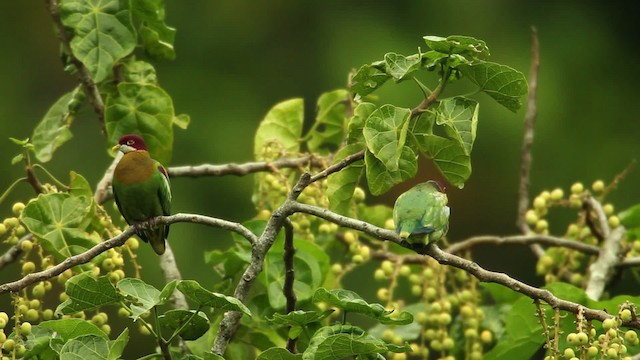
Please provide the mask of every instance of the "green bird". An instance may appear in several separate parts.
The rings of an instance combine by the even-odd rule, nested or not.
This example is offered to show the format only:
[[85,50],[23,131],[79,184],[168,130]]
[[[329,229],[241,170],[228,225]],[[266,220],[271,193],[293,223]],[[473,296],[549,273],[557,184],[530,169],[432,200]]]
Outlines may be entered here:
[[393,211],[393,217],[396,228],[396,232],[403,238],[407,239],[411,243],[427,243],[439,240],[447,233],[449,226],[450,209],[447,205],[448,201],[447,195],[444,192],[444,187],[435,181],[428,181],[417,185],[399,196],[395,203]]
[[[146,144],[140,136],[133,134],[121,136],[118,145],[114,146],[112,150],[124,153],[114,170],[112,184],[115,201],[120,212],[129,225],[147,221],[152,218],[163,215],[170,215],[171,191],[167,171],[161,164],[150,157]],[[153,249],[159,256],[165,252],[165,244],[169,231],[169,225],[159,225],[151,224],[150,228],[138,230],[137,235],[144,241],[150,243]]]

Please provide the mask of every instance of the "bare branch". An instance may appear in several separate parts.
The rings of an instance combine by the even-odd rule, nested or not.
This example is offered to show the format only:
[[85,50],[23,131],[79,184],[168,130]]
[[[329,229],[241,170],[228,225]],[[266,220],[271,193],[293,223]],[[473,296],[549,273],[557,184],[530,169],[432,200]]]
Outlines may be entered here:
[[585,292],[592,300],[599,300],[606,286],[614,275],[616,266],[620,263],[621,251],[622,250],[621,241],[625,233],[625,227],[619,226],[613,231],[608,233],[602,246],[600,254],[596,260],[589,268],[590,274]]
[[110,165],[105,172],[103,176],[97,185],[94,194],[94,201],[98,204],[102,204],[108,200],[112,195],[109,190],[112,182],[113,174],[117,165],[119,161],[123,155],[121,152],[117,152],[116,156]]
[[600,248],[596,246],[586,244],[581,242],[545,235],[519,235],[502,237],[489,235],[472,237],[460,242],[455,243],[444,250],[450,253],[459,253],[478,245],[530,245],[535,244],[569,248],[575,250],[588,254],[596,255],[600,253]]
[[18,257],[22,254],[21,243],[25,240],[30,239],[34,236],[29,233],[20,239],[18,243],[7,250],[0,258],[0,270],[6,266],[16,261]]
[[57,0],[46,0],[48,9],[52,19],[53,23],[56,28],[61,45],[64,52],[68,57],[70,62],[76,67],[79,79],[83,87],[85,93],[93,109],[97,116],[103,133],[106,134],[106,130],[104,120],[104,104],[100,92],[93,80],[90,73],[83,63],[73,54],[70,44],[70,39],[60,16],[59,5]]
[[[174,280],[179,281],[183,279],[177,266],[175,266],[176,262],[172,249],[169,243],[165,243],[165,253],[160,256],[160,267],[164,275],[166,283],[169,283]],[[170,299],[171,304],[174,309],[188,309],[189,307],[185,297],[183,293],[174,289]]]
[[[283,287],[283,293],[286,299],[285,313],[287,314],[295,311],[297,299],[294,289],[295,274],[294,263],[294,259],[296,250],[294,245],[293,232],[293,225],[289,219],[284,222],[285,236],[284,253],[285,277]],[[288,338],[287,345],[287,350],[292,353],[296,353],[296,349],[297,337],[293,338]],[[291,329],[291,324],[288,329]]]
[[[122,233],[110,239],[100,243],[80,254],[72,256],[60,263],[46,270],[27,275],[21,279],[16,281],[0,285],[0,295],[9,292],[15,292],[24,288],[36,282],[46,280],[58,275],[71,267],[89,262],[98,255],[112,248],[123,245],[128,238],[134,235],[137,228],[147,224],[141,223],[129,227]],[[156,224],[170,224],[180,222],[184,222],[197,223],[220,228],[235,232],[246,238],[249,241],[253,243],[257,237],[250,230],[239,224],[216,218],[193,214],[177,214],[169,216],[162,216],[152,219]]]
[[[529,187],[532,158],[531,154],[534,138],[534,132],[537,115],[537,107],[536,103],[537,95],[537,87],[539,67],[539,45],[536,27],[531,27],[531,64],[529,78],[529,89],[527,103],[527,110],[524,121],[524,136],[521,151],[521,158],[520,179],[518,197],[518,210],[517,225],[522,234],[528,234],[530,231],[526,221],[525,216],[529,203]],[[539,258],[544,252],[540,245],[534,243],[530,247]]]
[[187,166],[169,167],[167,170],[170,177],[193,177],[216,176],[232,175],[239,176],[244,176],[252,173],[261,172],[272,172],[277,169],[284,168],[299,168],[310,164],[318,167],[322,166],[322,162],[317,159],[312,155],[306,155],[299,158],[287,159],[280,159],[269,162],[251,162],[240,164],[232,164],[215,165],[205,164],[194,166]]

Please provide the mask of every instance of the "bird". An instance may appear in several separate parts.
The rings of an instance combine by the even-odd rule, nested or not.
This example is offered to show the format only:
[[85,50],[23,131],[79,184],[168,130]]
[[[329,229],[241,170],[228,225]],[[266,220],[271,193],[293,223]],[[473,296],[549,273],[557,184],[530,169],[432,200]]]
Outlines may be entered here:
[[393,218],[397,233],[410,243],[421,243],[425,244],[437,241],[447,234],[449,226],[450,209],[447,205],[448,201],[444,186],[433,180],[428,181],[417,185],[400,195],[395,202],[393,210]]
[[[171,194],[169,179],[166,169],[157,161],[151,158],[146,144],[141,136],[134,134],[129,134],[121,137],[112,150],[123,153],[113,172],[112,188],[115,201],[119,210],[126,222],[130,225],[147,221],[161,215],[170,216]],[[165,251],[165,242],[168,236],[169,230],[169,224],[155,224],[151,223],[137,231],[137,235],[144,241],[149,243],[157,255],[162,255]]]

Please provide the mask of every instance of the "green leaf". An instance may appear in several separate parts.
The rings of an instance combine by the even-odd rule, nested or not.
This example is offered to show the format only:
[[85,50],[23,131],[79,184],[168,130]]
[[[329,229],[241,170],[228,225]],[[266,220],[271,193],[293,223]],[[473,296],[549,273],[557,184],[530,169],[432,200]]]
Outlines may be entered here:
[[404,145],[399,161],[398,171],[390,171],[381,161],[368,151],[365,154],[366,176],[369,188],[373,195],[379,195],[384,193],[389,190],[392,186],[410,179],[414,177],[417,172],[417,162],[416,155],[410,147]]
[[377,108],[375,104],[367,102],[364,102],[359,104],[355,107],[354,112],[352,117],[349,121],[348,127],[348,131],[347,144],[353,144],[364,143],[364,139],[363,130],[365,122],[369,117]]
[[523,295],[505,286],[495,283],[483,283],[478,284],[487,291],[493,300],[497,303],[513,303],[517,300]]
[[145,61],[137,60],[132,59],[134,58],[130,58],[123,62],[122,69],[123,82],[132,83],[136,83],[142,85],[158,85],[156,71],[152,64]]
[[199,306],[210,306],[217,310],[228,311],[238,311],[250,316],[252,316],[248,308],[243,304],[237,298],[216,293],[211,292],[205,289],[197,282],[193,280],[183,280],[178,283],[177,288],[190,299],[195,302]]
[[14,165],[23,161],[24,157],[25,157],[23,153],[21,153],[13,157],[11,161],[11,165]]
[[19,139],[11,137],[9,137],[9,140],[15,144],[20,146],[23,147],[27,146],[29,143],[29,138],[23,139]]
[[36,199],[29,202],[21,214],[21,220],[30,232],[40,239],[42,245],[48,253],[53,255],[57,261],[62,261],[71,256],[84,252],[98,243],[97,239],[83,231],[91,219],[90,211],[93,199],[82,196],[73,196],[63,193],[40,194]]
[[173,118],[173,124],[178,127],[182,129],[187,129],[191,121],[191,119],[189,115],[185,114],[179,114]]
[[301,134],[303,122],[303,100],[299,98],[295,98],[281,102],[272,107],[260,124],[255,135],[254,146],[254,153],[256,160],[272,160],[274,155],[265,154],[265,149],[270,146],[276,154],[282,151],[289,153],[294,153],[298,152],[300,146],[299,141]]
[[130,306],[132,313],[130,317],[135,321],[143,314],[153,308],[153,307],[162,303],[160,296],[161,296],[161,292],[152,286],[139,279],[133,278],[124,278],[118,282],[116,286],[118,291],[133,303]]
[[47,162],[51,160],[53,154],[58,148],[71,139],[73,135],[69,129],[72,122],[74,112],[70,108],[75,100],[78,93],[83,94],[81,88],[77,88],[73,91],[65,94],[54,103],[49,109],[42,120],[38,124],[35,128],[32,137],[32,144],[34,145],[35,155],[40,162]]
[[514,303],[506,323],[506,337],[499,340],[497,345],[490,351],[484,355],[483,359],[487,360],[508,359],[527,359],[532,357],[540,348],[544,342],[543,336],[541,336],[543,330],[535,314],[535,306],[528,297],[523,297]]
[[376,90],[386,82],[391,77],[387,73],[378,68],[371,65],[364,65],[358,69],[358,70],[351,80],[351,91],[361,97],[371,93]]
[[640,203],[630,207],[619,213],[618,216],[622,225],[624,225],[627,230],[635,229],[640,227]]
[[57,314],[70,314],[111,304],[118,303],[121,299],[113,286],[109,281],[107,275],[94,279],[89,272],[85,272],[72,277],[65,284],[65,292],[70,298],[58,306],[55,312]]
[[139,134],[144,138],[149,150],[151,157],[164,164],[168,164],[171,158],[173,141],[173,120],[175,116],[173,103],[171,97],[162,89],[154,85],[123,82],[117,85],[117,95],[107,97],[105,108],[105,123],[109,144],[116,144],[121,136],[132,133]]
[[141,37],[143,41],[143,45],[148,54],[155,58],[173,60],[175,57],[174,42],[176,30],[165,24],[165,7],[164,0],[137,0],[132,2],[132,10],[133,14],[136,18],[140,19],[142,23],[139,30]]
[[521,107],[522,103],[520,98],[527,94],[528,88],[526,79],[522,73],[508,66],[490,62],[481,62],[472,64],[461,64],[457,68],[467,78],[480,87],[480,89],[499,103],[511,111],[515,112]]
[[[394,335],[399,336],[405,341],[410,341],[418,339],[421,337],[422,327],[418,322],[410,322],[412,323],[400,327],[393,325],[378,324],[374,326],[367,331],[370,335],[380,338],[384,338],[385,330],[392,329]],[[421,312],[425,312],[427,306],[423,303],[418,303],[405,306],[403,306],[403,311],[410,313],[415,318]]]
[[344,289],[336,289],[328,290],[324,288],[319,288],[315,293],[313,297],[314,303],[321,302],[325,302],[332,306],[337,307],[347,312],[355,312],[377,320],[385,324],[405,325],[413,322],[413,316],[409,313],[404,311],[393,317],[389,316],[394,310],[386,310],[384,306],[377,303],[369,304],[356,293],[352,291]]
[[365,141],[370,152],[383,163],[386,168],[390,171],[398,171],[399,161],[405,144],[408,125],[408,121],[411,115],[411,110],[407,108],[401,108],[390,105],[383,105],[372,113],[366,121],[363,131]]
[[460,143],[463,147],[466,155],[470,155],[476,136],[479,104],[473,100],[460,97],[456,97],[441,100],[436,111],[436,124],[443,125],[448,136],[452,139]]
[[308,147],[311,152],[318,152],[322,150],[334,151],[339,147],[343,140],[345,131],[346,114],[347,104],[350,100],[347,91],[343,89],[340,89],[329,92],[325,92],[319,96],[317,104],[317,113],[315,123],[310,134],[310,138],[307,143]]
[[168,299],[170,298],[174,291],[177,285],[177,280],[173,280],[165,285],[159,295],[159,305],[165,304]]
[[79,174],[74,171],[70,171],[70,179],[69,192],[72,196],[77,197],[84,197],[87,199],[93,199],[93,191],[89,183],[83,176]]
[[405,57],[405,56],[395,53],[388,53],[384,55],[385,69],[386,73],[390,75],[394,80],[399,81],[404,79],[410,74],[419,69],[421,64],[421,58],[420,54],[416,54]]
[[273,325],[281,327],[283,326],[296,325],[302,327],[306,326],[308,324],[321,321],[331,315],[334,311],[333,309],[329,309],[321,312],[316,311],[312,311],[296,310],[284,315],[282,314],[274,313],[271,319],[267,318],[267,321]]
[[60,360],[85,360],[87,359],[98,360],[102,359],[107,360],[109,355],[109,343],[102,337],[94,335],[85,335],[72,339],[64,344],[60,352]]
[[303,358],[301,354],[291,354],[287,349],[276,347],[268,349],[261,353],[256,359],[259,360],[299,360]]
[[424,36],[425,43],[433,50],[445,54],[459,54],[469,56],[473,59],[489,56],[489,50],[484,41],[476,39],[472,37],[453,35],[455,36],[449,36],[445,38],[437,36]]
[[121,334],[119,335],[117,339],[113,341],[109,341],[109,350],[107,360],[117,360],[121,358],[123,351],[129,340],[129,329],[125,328]]
[[42,327],[39,325],[33,325],[31,333],[26,338],[25,346],[28,350],[28,352],[23,359],[56,359],[57,355],[50,346],[50,342],[54,335],[55,334],[53,330]]
[[37,326],[54,331],[64,342],[85,335],[95,335],[103,338],[108,339],[107,335],[95,325],[92,322],[76,318],[70,318],[66,319],[63,319],[44,321]]
[[191,310],[174,309],[166,312],[159,317],[160,326],[164,335],[169,336],[179,329],[181,329],[178,334],[182,338],[185,340],[194,340],[199,338],[205,334],[209,329],[209,320],[201,311],[194,315],[195,311]]
[[367,334],[359,327],[347,325],[335,325],[321,328],[313,335],[308,347],[304,352],[302,358],[305,360],[328,360],[349,358],[353,356],[373,354],[377,354],[389,351],[400,352],[406,352],[411,351],[408,345],[403,347],[395,346],[391,346],[380,339]]
[[471,165],[470,156],[466,154],[462,144],[456,141],[431,134],[423,134],[418,137],[421,149],[427,156],[434,160],[435,164],[447,180],[449,182],[457,187],[462,188],[465,182],[471,174]]
[[134,50],[136,43],[134,31],[131,24],[129,11],[125,3],[118,0],[63,0],[60,5],[60,14],[64,25],[72,29],[74,35],[70,43],[73,54],[83,63],[90,73],[94,82],[99,83],[111,74],[113,66],[121,59],[128,55]]
[[[351,164],[340,171],[332,174],[328,176],[326,195],[329,201],[329,209],[343,215],[349,215],[352,213],[353,197],[353,193],[359,182],[363,172],[364,162],[360,160]],[[348,156],[362,149],[361,144],[351,144],[339,150],[334,157],[334,163],[338,162]]]

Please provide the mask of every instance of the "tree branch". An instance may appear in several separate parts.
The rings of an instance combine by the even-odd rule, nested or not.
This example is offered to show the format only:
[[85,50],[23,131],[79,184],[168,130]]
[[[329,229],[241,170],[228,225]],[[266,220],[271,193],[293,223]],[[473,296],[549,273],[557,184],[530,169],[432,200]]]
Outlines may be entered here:
[[[525,216],[529,203],[529,187],[532,159],[531,155],[534,138],[534,132],[537,115],[537,87],[539,67],[539,45],[536,28],[531,26],[531,64],[529,78],[529,89],[527,101],[527,110],[524,121],[524,136],[521,151],[521,159],[520,178],[518,196],[518,210],[517,225],[522,234],[528,234],[530,230],[527,224]],[[543,256],[544,251],[539,244],[532,244],[530,247],[537,257]]]
[[239,176],[244,176],[252,173],[261,172],[271,172],[281,168],[299,168],[307,165],[322,166],[322,161],[311,155],[306,155],[299,158],[287,159],[280,159],[269,162],[250,162],[241,164],[229,163],[231,164],[215,165],[205,164],[194,166],[185,166],[169,167],[167,170],[170,177],[193,177],[216,176],[232,175]]
[[455,243],[444,250],[453,254],[462,252],[478,245],[530,245],[535,244],[569,248],[575,250],[580,251],[586,254],[596,255],[600,253],[600,248],[596,246],[590,245],[573,240],[569,240],[552,236],[535,234],[531,235],[518,235],[502,237],[489,235],[472,237],[460,242]]
[[[9,292],[16,292],[36,282],[46,280],[58,275],[71,267],[89,262],[98,255],[112,248],[123,245],[128,238],[134,235],[137,228],[141,226],[146,226],[145,223],[132,225],[120,234],[110,239],[100,243],[80,254],[72,256],[60,263],[46,270],[29,274],[19,280],[12,282],[0,285],[0,295]],[[203,224],[209,226],[216,227],[235,232],[244,237],[251,242],[255,242],[257,236],[240,224],[216,218],[193,214],[176,214],[169,216],[162,216],[152,219],[156,224],[170,224],[180,222],[186,222]]]

